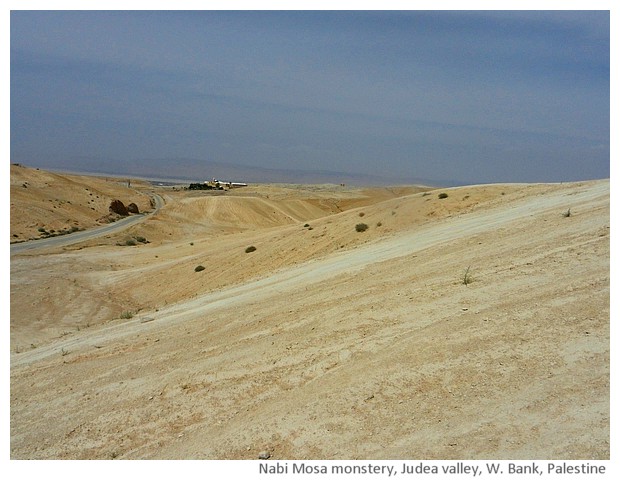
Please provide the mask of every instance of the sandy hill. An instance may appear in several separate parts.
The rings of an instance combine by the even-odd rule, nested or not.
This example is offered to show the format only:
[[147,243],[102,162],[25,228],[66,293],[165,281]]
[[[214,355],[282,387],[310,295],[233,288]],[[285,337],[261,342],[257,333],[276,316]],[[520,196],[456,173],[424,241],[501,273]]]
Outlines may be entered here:
[[[134,203],[138,206],[140,211],[147,211],[152,209],[149,196],[135,189],[128,188],[126,179],[61,174],[14,164],[10,168],[10,197],[11,201],[10,212],[11,217],[10,226],[11,243],[41,238],[44,231],[54,233],[73,228],[86,229],[109,222],[109,207],[112,200],[119,199],[126,205]],[[134,181],[134,186],[146,186],[145,182]]]
[[[215,195],[131,183],[133,194],[147,201],[154,192],[163,197],[166,206],[137,225],[75,245],[14,254],[11,258],[11,458],[255,458],[262,450],[277,458],[588,458],[609,459],[609,180],[553,185],[486,185],[434,190],[416,187],[362,189],[329,185],[259,185]],[[128,239],[141,237],[149,242],[126,247]],[[21,196],[19,182],[36,182],[23,176],[12,180]],[[83,206],[83,200],[71,198],[71,207]]]

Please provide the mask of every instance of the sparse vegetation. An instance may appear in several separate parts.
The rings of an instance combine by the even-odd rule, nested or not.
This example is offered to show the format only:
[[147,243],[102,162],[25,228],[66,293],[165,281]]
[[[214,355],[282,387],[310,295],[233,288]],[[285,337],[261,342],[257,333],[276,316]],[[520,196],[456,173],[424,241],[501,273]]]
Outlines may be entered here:
[[563,217],[567,218],[571,216],[571,214],[570,207],[564,214],[563,212]]
[[133,312],[129,311],[123,311],[121,314],[120,318],[123,319],[129,319],[133,318],[134,314]]
[[463,275],[462,282],[465,285],[471,284],[473,280],[470,272],[471,266],[468,266]]
[[256,249],[256,247],[254,246],[250,246],[245,249],[245,253],[250,253],[255,251]]
[[196,266],[194,270],[195,272],[199,272],[205,270],[205,267],[201,265],[197,265],[199,266]]
[[383,226],[382,225],[382,222],[378,221],[380,222],[377,222],[376,226],[379,227]]
[[139,236],[135,236],[135,237],[128,239],[123,243],[118,243],[115,245],[120,246],[135,246],[139,243],[144,244],[150,243],[149,242],[145,237]]
[[448,197],[448,194],[444,192],[443,192],[438,195],[439,200],[440,199],[444,199]]
[[359,212],[359,216],[362,217],[366,214],[363,212]]
[[364,223],[358,223],[355,227],[356,231],[359,232],[363,232],[367,230],[368,229],[368,225]]
[[70,352],[63,347],[61,350],[61,355],[64,356],[68,355]]

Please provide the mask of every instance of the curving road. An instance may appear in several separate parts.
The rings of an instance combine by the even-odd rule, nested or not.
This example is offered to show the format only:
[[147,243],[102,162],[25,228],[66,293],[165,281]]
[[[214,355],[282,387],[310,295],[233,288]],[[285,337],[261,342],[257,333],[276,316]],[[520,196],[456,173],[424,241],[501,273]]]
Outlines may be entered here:
[[151,195],[154,202],[155,210],[149,214],[145,213],[127,217],[110,224],[95,228],[77,232],[67,235],[11,244],[11,255],[28,251],[45,248],[65,246],[93,239],[105,235],[117,232],[137,223],[144,221],[150,215],[157,212],[165,203],[162,197],[156,193]]

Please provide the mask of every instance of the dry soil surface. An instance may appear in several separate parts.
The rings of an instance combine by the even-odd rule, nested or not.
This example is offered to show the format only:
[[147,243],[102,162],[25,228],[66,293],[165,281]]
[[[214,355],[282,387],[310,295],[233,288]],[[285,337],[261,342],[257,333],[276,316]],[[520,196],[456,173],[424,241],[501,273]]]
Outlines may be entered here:
[[[11,459],[255,459],[265,450],[275,459],[608,459],[610,455],[610,225],[609,180],[565,184],[485,185],[433,190],[417,187],[363,189],[335,186],[262,185],[216,194],[136,184],[114,195],[147,199],[153,190],[167,201],[160,211],[121,233],[64,248],[34,250],[11,256]],[[11,235],[22,235],[23,226],[42,222],[15,199],[11,189]],[[83,204],[71,192],[83,194],[92,179],[68,177],[74,187],[48,194],[75,205]],[[36,204],[34,170],[20,167],[16,189],[30,190]],[[126,240],[140,237],[150,242],[126,247]]]

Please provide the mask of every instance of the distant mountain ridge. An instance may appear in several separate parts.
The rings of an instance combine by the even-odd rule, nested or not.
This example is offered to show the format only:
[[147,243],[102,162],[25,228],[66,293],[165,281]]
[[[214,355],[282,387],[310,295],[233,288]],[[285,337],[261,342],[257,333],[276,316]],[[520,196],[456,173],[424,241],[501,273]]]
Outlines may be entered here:
[[58,170],[85,174],[89,173],[118,176],[133,176],[151,180],[198,182],[215,178],[225,181],[235,181],[251,183],[291,183],[314,184],[327,183],[377,186],[381,185],[412,184],[443,186],[457,185],[457,182],[439,182],[435,180],[412,177],[406,178],[387,175],[375,175],[321,170],[313,171],[293,169],[278,169],[217,162],[188,158],[167,158],[122,160],[85,157],[77,159],[53,161],[23,161],[24,165],[54,170]]

